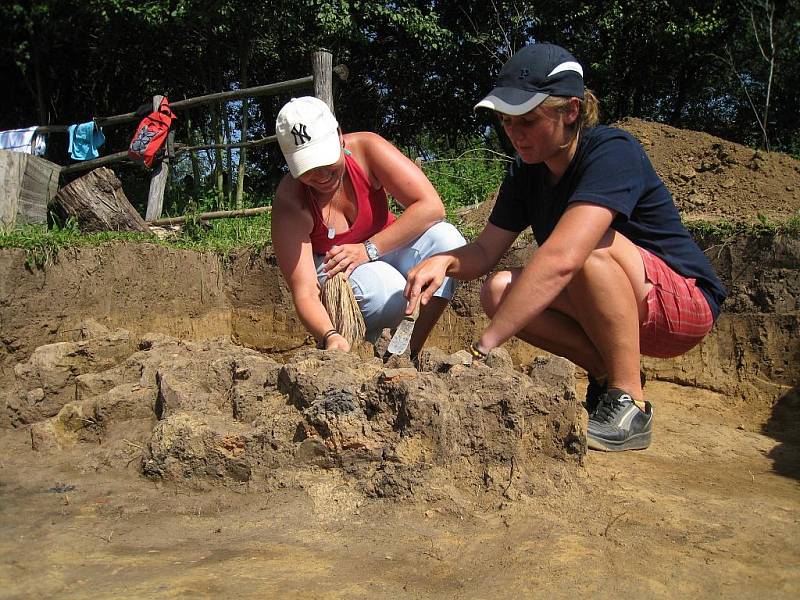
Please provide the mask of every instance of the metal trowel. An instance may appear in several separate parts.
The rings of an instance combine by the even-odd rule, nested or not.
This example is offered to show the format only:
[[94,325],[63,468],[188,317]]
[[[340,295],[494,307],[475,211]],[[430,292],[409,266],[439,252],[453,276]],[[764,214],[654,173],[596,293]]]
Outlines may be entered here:
[[411,314],[405,315],[403,319],[396,329],[394,334],[387,348],[388,352],[395,355],[403,354],[407,348],[409,344],[417,318],[419,314],[420,304],[418,301],[414,310]]

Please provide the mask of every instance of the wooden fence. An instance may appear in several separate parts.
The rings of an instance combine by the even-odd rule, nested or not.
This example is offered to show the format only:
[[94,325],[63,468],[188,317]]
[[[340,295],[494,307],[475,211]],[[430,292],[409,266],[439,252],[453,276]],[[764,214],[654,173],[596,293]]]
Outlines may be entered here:
[[[312,75],[296,79],[254,87],[217,93],[171,102],[170,107],[175,112],[219,102],[273,95],[312,87],[314,95],[326,102],[333,112],[332,78],[334,70],[342,79],[346,79],[346,68],[340,65],[333,69],[332,56],[328,51],[313,52],[311,59]],[[174,131],[169,132],[164,157],[152,170],[145,221],[155,224],[182,222],[182,217],[159,219],[162,213],[164,193],[170,170],[170,165],[178,154],[211,149],[248,148],[274,143],[276,139],[275,135],[257,140],[226,144],[188,145],[175,142]],[[85,171],[110,164],[129,160],[127,150],[95,159],[60,167],[60,174],[67,174]],[[95,124],[100,127],[118,126],[138,121],[141,117],[134,112],[114,116],[93,118]],[[250,209],[242,211],[232,211],[213,213],[213,218],[224,216],[249,216],[269,209]],[[57,125],[36,127],[38,133],[67,132],[68,126]],[[153,110],[157,110],[163,95],[155,95],[152,100]]]

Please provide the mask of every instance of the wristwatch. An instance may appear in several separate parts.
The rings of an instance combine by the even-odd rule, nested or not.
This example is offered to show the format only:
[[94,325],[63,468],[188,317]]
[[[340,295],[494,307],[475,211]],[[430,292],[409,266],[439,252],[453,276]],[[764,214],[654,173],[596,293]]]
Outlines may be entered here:
[[365,249],[370,262],[377,260],[380,256],[377,246],[369,239],[364,242]]

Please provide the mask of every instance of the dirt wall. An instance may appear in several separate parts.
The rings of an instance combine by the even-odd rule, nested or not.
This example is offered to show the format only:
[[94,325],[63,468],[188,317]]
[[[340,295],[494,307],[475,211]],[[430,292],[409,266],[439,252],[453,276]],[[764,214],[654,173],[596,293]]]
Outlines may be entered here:
[[[121,327],[137,335],[156,331],[189,341],[225,337],[239,344],[278,356],[311,342],[292,307],[291,298],[271,254],[234,256],[223,263],[218,256],[143,244],[113,243],[100,248],[80,248],[61,252],[56,263],[42,270],[26,269],[23,250],[0,250],[0,380],[9,382],[16,364],[27,359],[37,347],[59,341],[75,341],[80,334],[79,324],[89,317],[112,329]],[[727,394],[734,400],[741,398],[770,404],[800,381],[800,240],[785,237],[740,235],[731,238],[701,240],[712,262],[731,293],[714,331],[702,344],[684,356],[673,360],[643,360],[650,377],[694,385]],[[485,321],[477,299],[479,281],[462,285],[431,339],[430,344],[452,352],[464,347]],[[506,346],[517,363],[528,363],[537,351],[514,340]],[[507,258],[507,264],[522,263],[527,253],[523,247]]]

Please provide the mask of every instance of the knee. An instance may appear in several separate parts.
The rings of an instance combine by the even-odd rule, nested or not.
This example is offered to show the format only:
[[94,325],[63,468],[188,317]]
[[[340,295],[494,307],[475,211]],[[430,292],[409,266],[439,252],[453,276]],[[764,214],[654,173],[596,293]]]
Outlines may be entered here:
[[496,311],[504,296],[511,284],[512,279],[510,271],[500,271],[489,276],[484,283],[481,289],[480,297],[482,307],[487,316],[492,317]]
[[431,227],[428,232],[430,247],[427,253],[430,255],[441,252],[445,252],[466,244],[466,240],[461,234],[456,227],[449,223],[445,222],[439,222]]
[[581,267],[574,276],[571,282],[580,284],[588,279],[599,276],[611,269],[615,263],[608,248],[595,248],[589,255]]
[[350,276],[349,281],[368,328],[377,327],[391,327],[396,325],[402,317],[406,303],[403,294],[405,286],[405,278],[388,264],[377,261],[359,266]]

